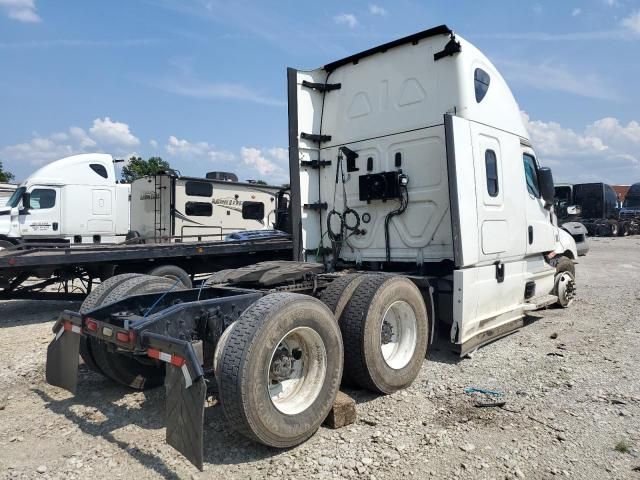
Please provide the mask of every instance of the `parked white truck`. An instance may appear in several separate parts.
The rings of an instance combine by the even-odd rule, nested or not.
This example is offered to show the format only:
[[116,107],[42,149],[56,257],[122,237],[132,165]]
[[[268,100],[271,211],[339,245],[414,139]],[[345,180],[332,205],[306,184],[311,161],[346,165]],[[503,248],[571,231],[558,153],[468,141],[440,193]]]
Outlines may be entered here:
[[20,243],[39,242],[100,243],[114,243],[124,240],[129,230],[129,185],[117,183],[113,159],[110,155],[93,153],[71,156],[49,163],[32,174],[17,188],[4,207],[0,207],[0,248],[6,248]]
[[522,326],[525,313],[573,297],[575,244],[567,233],[566,251],[558,241],[561,234],[550,218],[555,193],[550,169],[540,167],[517,104],[500,73],[480,51],[443,25],[366,51],[310,71],[288,70],[289,144],[294,261],[264,263],[216,274],[207,289],[176,291],[168,281],[144,277],[115,277],[95,290],[79,312],[62,313],[46,359],[48,382],[75,391],[80,340],[90,346],[81,351],[86,361],[111,379],[137,389],[165,384],[167,400],[167,441],[200,468],[203,463],[203,420],[208,380],[217,382],[217,392],[230,426],[249,438],[270,446],[284,448],[306,441],[329,414],[344,374],[353,385],[386,395],[408,387],[418,375],[435,332],[443,332],[461,355]]

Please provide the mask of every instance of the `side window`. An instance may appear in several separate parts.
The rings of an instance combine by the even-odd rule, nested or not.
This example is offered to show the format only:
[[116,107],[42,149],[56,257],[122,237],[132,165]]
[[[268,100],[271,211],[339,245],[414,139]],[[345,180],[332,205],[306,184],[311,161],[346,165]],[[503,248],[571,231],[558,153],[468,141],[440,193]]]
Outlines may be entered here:
[[537,166],[534,157],[528,154],[524,154],[523,157],[524,169],[527,188],[530,194],[540,199],[540,192],[538,179],[537,172]]
[[474,81],[475,97],[477,102],[480,103],[484,98],[489,88],[490,82],[490,78],[489,74],[480,68],[476,68],[474,72]]
[[496,197],[499,192],[499,184],[497,162],[497,158],[495,152],[492,150],[485,150],[485,162],[486,174],[487,188],[488,194],[492,197]]
[[96,173],[100,176],[104,178],[108,178],[108,173],[104,165],[98,164],[90,164],[90,168]]
[[188,216],[212,216],[212,204],[205,202],[187,202],[185,206],[185,214]]
[[194,196],[211,197],[213,193],[213,187],[211,183],[191,181],[187,181],[185,187],[186,195],[190,196]]
[[31,192],[30,201],[30,209],[46,209],[51,208],[55,206],[56,196],[55,190],[51,189],[35,189]]

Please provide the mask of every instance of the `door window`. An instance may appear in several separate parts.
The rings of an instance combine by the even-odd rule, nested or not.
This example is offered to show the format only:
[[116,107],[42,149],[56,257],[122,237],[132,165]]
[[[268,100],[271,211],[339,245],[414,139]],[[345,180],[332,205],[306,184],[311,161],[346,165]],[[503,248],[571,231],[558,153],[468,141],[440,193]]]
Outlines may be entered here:
[[528,154],[524,154],[523,157],[524,169],[527,188],[530,194],[540,199],[540,192],[537,171],[537,166],[534,157]]
[[52,189],[35,189],[31,192],[30,201],[30,209],[46,209],[55,207],[56,195],[56,191]]
[[486,174],[487,188],[488,194],[492,197],[496,197],[499,192],[499,184],[497,162],[497,158],[495,152],[492,150],[485,150],[485,162]]

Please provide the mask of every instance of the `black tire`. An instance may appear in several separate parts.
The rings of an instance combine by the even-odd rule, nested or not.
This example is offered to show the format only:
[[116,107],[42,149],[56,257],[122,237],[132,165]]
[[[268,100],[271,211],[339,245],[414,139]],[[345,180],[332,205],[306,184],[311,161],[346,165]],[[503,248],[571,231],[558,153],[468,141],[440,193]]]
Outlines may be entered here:
[[619,224],[615,221],[610,221],[608,225],[608,236],[612,236],[613,237],[618,236],[619,228]]
[[336,319],[339,320],[348,302],[358,286],[367,275],[355,273],[340,277],[331,282],[320,295],[319,298],[333,313]]
[[179,267],[172,265],[162,265],[155,267],[148,271],[148,275],[168,278],[174,280],[180,280],[183,285],[188,289],[190,289],[193,287],[191,279],[189,275],[186,271]]
[[[141,276],[141,274],[131,273],[114,276],[102,282],[95,288],[91,292],[84,300],[79,310],[80,314],[85,314],[90,311],[99,308],[104,300],[109,294],[115,288],[120,284],[135,277]],[[91,369],[99,373],[104,374],[104,373],[97,364],[93,356],[91,349],[91,344],[86,337],[82,336],[80,340],[80,355],[86,365]]]
[[[143,358],[139,358],[110,351],[105,343],[90,339],[90,348],[96,363],[104,374],[116,382],[131,388],[140,390],[152,388],[162,385],[164,381],[165,370],[164,365],[159,362]],[[143,275],[126,281],[116,286],[103,300],[104,306],[129,296],[164,292],[172,288],[176,290],[183,290],[184,286],[170,279]]]
[[[282,292],[264,296],[242,313],[231,332],[222,356],[218,382],[220,398],[229,424],[240,433],[263,444],[274,447],[285,448],[297,445],[305,441],[317,430],[328,414],[339,390],[343,361],[343,347],[339,329],[332,314],[324,304],[311,296]],[[293,329],[305,327],[321,339],[325,351],[326,373],[317,393],[303,410],[290,414],[285,414],[275,406],[266,387],[265,368],[269,371],[274,350]]]
[[619,222],[619,228],[618,235],[622,237],[627,237],[630,233],[630,225],[626,222]]
[[[413,382],[419,373],[426,354],[429,334],[429,321],[425,303],[421,292],[409,279],[399,276],[383,275],[366,277],[356,290],[342,315],[340,324],[345,348],[345,369],[349,378],[361,387],[376,392],[387,394],[406,388]],[[415,328],[416,332],[415,347],[410,358],[403,368],[393,369],[383,357],[381,338],[384,316],[388,308],[397,301],[402,301],[409,305],[415,316]]]

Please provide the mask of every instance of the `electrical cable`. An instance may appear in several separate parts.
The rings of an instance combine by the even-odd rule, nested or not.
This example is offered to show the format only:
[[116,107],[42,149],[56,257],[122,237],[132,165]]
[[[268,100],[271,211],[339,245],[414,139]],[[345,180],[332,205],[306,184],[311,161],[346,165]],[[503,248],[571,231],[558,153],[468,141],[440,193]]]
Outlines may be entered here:
[[392,218],[405,212],[408,206],[409,202],[409,197],[408,190],[405,184],[400,186],[401,191],[400,204],[399,208],[390,212],[386,215],[384,224],[385,242],[386,261],[390,262],[391,257],[391,253],[389,233],[389,225]]

